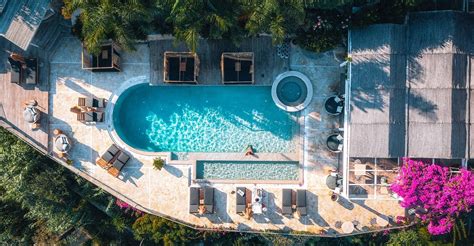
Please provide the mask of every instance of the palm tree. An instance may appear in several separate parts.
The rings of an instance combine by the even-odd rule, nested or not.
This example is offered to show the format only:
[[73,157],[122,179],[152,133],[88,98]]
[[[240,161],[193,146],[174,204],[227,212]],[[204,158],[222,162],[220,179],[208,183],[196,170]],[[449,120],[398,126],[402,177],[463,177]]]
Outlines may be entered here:
[[146,37],[146,27],[148,26],[143,24],[149,23],[153,17],[153,11],[149,10],[154,7],[154,0],[147,1],[131,0],[65,0],[65,6],[63,9],[63,14],[69,16],[77,9],[81,10],[80,20],[82,23],[82,28],[81,32],[84,45],[90,53],[97,54],[100,50],[101,43],[105,40],[111,39],[125,50],[134,50],[134,40]]
[[220,39],[225,38],[235,42],[241,32],[237,22],[240,12],[240,6],[238,0],[203,0],[199,1],[193,0],[176,0],[173,6],[169,20],[174,24],[174,34],[177,40],[185,42],[189,49],[194,52],[197,48],[198,42],[200,37],[212,39]]
[[260,33],[268,33],[272,35],[272,41],[275,43],[281,43],[287,35],[291,34],[293,30],[304,22],[305,13],[304,8],[304,2],[297,0],[265,0],[261,1],[255,0],[248,6],[249,16],[245,27],[251,35],[256,35]]

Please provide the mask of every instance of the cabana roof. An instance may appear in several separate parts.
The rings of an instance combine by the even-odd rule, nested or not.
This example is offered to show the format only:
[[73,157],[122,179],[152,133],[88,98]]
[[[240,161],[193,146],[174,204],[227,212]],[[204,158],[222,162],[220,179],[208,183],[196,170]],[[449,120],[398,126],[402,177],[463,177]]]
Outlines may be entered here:
[[199,72],[199,59],[196,53],[190,52],[164,52],[164,81],[174,83],[197,83],[197,79]]
[[102,44],[100,53],[97,55],[90,54],[83,46],[82,57],[82,68],[86,70],[92,70],[93,72],[100,71],[117,71],[117,72],[121,70],[121,64],[120,47],[112,42]]
[[251,52],[239,52],[237,53],[222,53],[221,59],[221,63],[222,83],[254,83],[254,54]]
[[407,156],[417,158],[425,157],[450,159],[455,158],[470,158],[474,156],[471,118],[474,100],[470,96],[474,68],[472,64],[474,57],[470,54],[474,49],[473,43],[466,40],[474,35],[474,20],[473,15],[457,12],[446,11],[444,12],[423,12],[410,14],[407,23],[403,25],[385,24],[372,26],[351,31],[351,50],[350,113],[349,122],[350,128],[348,153],[350,157],[369,157],[386,158]]

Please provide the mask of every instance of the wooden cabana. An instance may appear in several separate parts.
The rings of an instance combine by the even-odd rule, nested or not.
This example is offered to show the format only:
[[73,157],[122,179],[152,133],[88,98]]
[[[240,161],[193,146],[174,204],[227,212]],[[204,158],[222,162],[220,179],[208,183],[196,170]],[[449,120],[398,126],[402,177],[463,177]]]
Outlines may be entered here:
[[171,83],[197,83],[197,79],[199,72],[199,59],[196,53],[190,52],[164,52],[164,82]]
[[251,52],[241,52],[239,53],[222,53],[221,60],[221,65],[222,83],[227,84],[254,83],[254,54]]
[[94,72],[117,72],[121,71],[121,61],[120,50],[119,46],[112,43],[102,45],[100,53],[97,55],[89,54],[87,50],[83,46],[82,53],[82,68],[86,70],[90,70]]

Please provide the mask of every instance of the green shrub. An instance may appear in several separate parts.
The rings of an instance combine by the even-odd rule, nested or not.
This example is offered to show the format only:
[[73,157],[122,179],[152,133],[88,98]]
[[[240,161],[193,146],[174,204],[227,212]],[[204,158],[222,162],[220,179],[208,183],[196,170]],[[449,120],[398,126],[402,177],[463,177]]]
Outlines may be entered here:
[[154,169],[159,170],[160,170],[164,167],[165,163],[165,160],[164,160],[159,157],[157,159],[156,157],[153,161],[153,163]]
[[304,24],[297,30],[295,39],[294,40],[296,44],[307,50],[317,52],[323,52],[334,48],[342,43],[347,35],[347,29],[349,28],[350,18],[348,13],[337,11],[330,11],[315,11],[307,13]]

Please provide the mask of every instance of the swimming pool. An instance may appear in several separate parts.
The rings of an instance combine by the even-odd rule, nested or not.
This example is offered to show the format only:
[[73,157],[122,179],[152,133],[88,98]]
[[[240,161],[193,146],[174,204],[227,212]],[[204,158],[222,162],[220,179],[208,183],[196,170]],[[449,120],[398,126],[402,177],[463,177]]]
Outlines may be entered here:
[[299,173],[300,171],[298,161],[196,161],[196,179],[215,180],[257,180],[261,181],[276,180],[297,181],[299,178]]
[[122,93],[117,100],[114,107],[112,120],[117,135],[128,145],[139,150],[153,152],[242,152],[248,145],[252,145],[257,152],[276,153],[292,153],[296,151],[296,140],[298,135],[299,127],[297,120],[298,114],[286,112],[277,107],[271,99],[271,86],[150,86],[146,84],[139,84],[129,88]]

